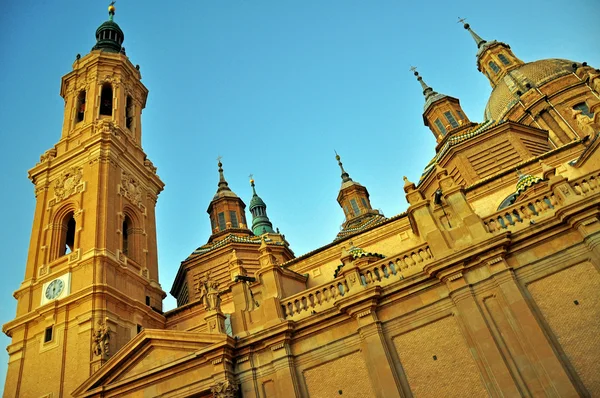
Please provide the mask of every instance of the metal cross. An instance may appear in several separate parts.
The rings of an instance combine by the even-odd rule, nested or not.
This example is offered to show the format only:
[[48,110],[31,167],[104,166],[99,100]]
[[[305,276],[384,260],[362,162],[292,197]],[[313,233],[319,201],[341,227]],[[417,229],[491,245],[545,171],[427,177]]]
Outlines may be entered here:
[[466,18],[462,18],[458,17],[458,19],[457,23],[463,23],[463,25],[466,20]]
[[115,6],[113,5],[117,2],[115,1],[117,0],[113,1],[110,3],[110,6]]
[[253,174],[250,174],[249,177],[250,180],[253,180]]
[[218,162],[221,162],[222,156],[219,155],[217,158]]
[[417,68],[418,67],[412,66],[410,67],[410,71],[415,72],[416,72]]

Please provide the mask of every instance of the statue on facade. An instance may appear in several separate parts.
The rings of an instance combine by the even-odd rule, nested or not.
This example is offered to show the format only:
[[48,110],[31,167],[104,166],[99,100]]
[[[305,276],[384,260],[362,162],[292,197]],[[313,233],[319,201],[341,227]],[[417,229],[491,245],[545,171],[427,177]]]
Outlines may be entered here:
[[206,272],[204,277],[200,277],[194,286],[196,292],[200,300],[205,306],[206,310],[215,310],[220,311],[220,300],[218,286],[219,288],[219,283],[210,276],[210,272]]
[[109,350],[110,333],[111,331],[107,324],[100,321],[98,323],[98,328],[93,333],[93,351],[95,356],[99,356],[102,358],[108,357],[110,353]]

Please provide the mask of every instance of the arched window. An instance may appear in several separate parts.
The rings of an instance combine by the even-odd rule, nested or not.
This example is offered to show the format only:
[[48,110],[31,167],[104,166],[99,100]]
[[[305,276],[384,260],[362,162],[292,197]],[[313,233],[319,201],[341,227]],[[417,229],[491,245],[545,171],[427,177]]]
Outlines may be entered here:
[[84,116],[86,104],[86,90],[81,90],[77,98],[76,113],[76,123],[80,122],[84,120]]
[[591,112],[588,106],[584,101],[573,106],[574,111],[575,110],[579,110],[583,113],[582,114],[588,117],[593,119],[594,115],[595,114]]
[[126,215],[123,222],[122,229],[122,252],[127,256],[128,256],[132,253],[130,245],[131,247],[130,231],[132,227],[132,223],[130,217]]
[[459,126],[451,111],[448,111],[443,113],[448,122],[451,126],[452,128],[456,128]]
[[76,222],[74,217],[74,213],[71,211],[64,217],[60,225],[58,256],[56,257],[61,257],[74,251],[75,247],[75,242]]
[[444,126],[439,119],[436,119],[434,122],[436,126],[440,132],[442,136],[445,135],[446,135],[447,131]]
[[108,83],[103,85],[101,90],[100,111],[100,115],[105,115],[110,116],[112,115],[113,101],[113,93],[112,86]]
[[507,57],[503,54],[499,54],[498,57],[501,62],[505,65],[510,65],[510,62]]
[[133,119],[133,101],[131,96],[127,96],[126,105],[126,127],[131,130]]
[[490,67],[494,73],[498,73],[500,70],[500,69],[496,63],[492,61],[490,61],[489,64]]

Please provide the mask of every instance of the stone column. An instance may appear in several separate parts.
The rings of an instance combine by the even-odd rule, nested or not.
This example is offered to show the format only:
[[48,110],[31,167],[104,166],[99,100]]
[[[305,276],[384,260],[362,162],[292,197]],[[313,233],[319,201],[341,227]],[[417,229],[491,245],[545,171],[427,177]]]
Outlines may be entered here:
[[356,319],[361,339],[361,349],[370,377],[373,390],[378,398],[397,398],[402,397],[400,380],[397,374],[389,348],[386,342],[381,323],[377,316],[376,310],[378,298],[381,294],[383,288],[376,286],[365,290],[365,294],[361,294],[362,297],[351,296],[348,300],[340,300],[337,304],[340,310],[344,311]]
[[511,326],[516,336],[516,341],[512,341],[508,336],[504,336],[507,344],[512,346],[513,350],[521,348],[525,355],[512,356],[525,383],[533,396],[542,395],[550,396],[557,395],[563,397],[579,395],[571,382],[560,361],[556,355],[542,328],[535,317],[518,285],[514,274],[504,259],[499,256],[488,261],[487,264],[509,308],[510,314],[517,321]]
[[460,271],[450,275],[443,278],[450,291],[450,296],[454,302],[459,320],[467,334],[467,343],[471,349],[487,389],[491,396],[500,397],[504,396],[517,397],[523,395],[510,372],[503,356],[489,328],[470,287]]

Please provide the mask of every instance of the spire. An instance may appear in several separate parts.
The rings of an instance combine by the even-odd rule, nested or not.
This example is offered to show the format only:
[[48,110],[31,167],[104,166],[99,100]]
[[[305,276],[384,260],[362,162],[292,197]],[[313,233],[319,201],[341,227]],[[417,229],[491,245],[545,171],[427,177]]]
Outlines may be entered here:
[[472,37],[475,41],[477,45],[478,49],[479,48],[486,43],[487,43],[487,41],[483,39],[473,31],[468,23],[466,23],[466,18],[461,18],[459,17],[458,23],[463,23],[464,29],[468,30]]
[[214,200],[220,197],[226,196],[233,197],[237,197],[237,195],[229,188],[228,183],[225,179],[222,166],[223,166],[221,161],[222,157],[218,155],[217,161],[218,159],[218,167],[219,177],[218,188],[216,193],[213,199]]
[[342,173],[341,176],[343,183],[346,182],[352,181],[352,180],[349,176],[349,175],[344,169],[341,160],[340,156],[338,155],[336,151],[334,151],[336,154],[336,159],[340,168]]
[[423,79],[419,74],[414,66],[410,68],[410,69],[416,77],[420,84],[423,90],[423,94],[425,98],[426,102],[427,102],[435,96],[439,94],[435,91],[423,81]]
[[122,46],[124,39],[124,35],[118,24],[113,21],[116,9],[114,5],[116,1],[112,1],[108,7],[109,19],[100,25],[96,31],[96,39],[97,41],[92,50],[99,50],[114,53],[124,52],[124,48]]
[[266,205],[264,201],[257,195],[255,188],[255,182],[252,175],[250,175],[250,182],[253,192],[253,196],[250,202],[249,209],[253,217],[252,226],[253,233],[258,236],[267,233],[275,233],[272,227],[272,224],[269,219],[266,212]]
[[227,182],[225,179],[222,166],[223,166],[221,161],[222,157],[220,156],[217,158],[218,162],[218,167],[219,177],[218,190],[217,192],[225,190],[230,190]]

